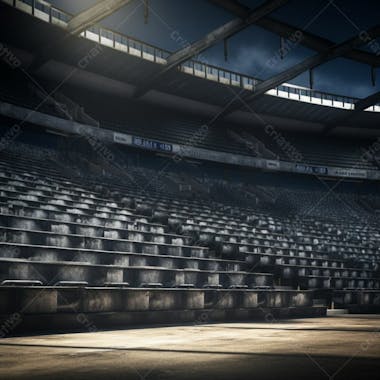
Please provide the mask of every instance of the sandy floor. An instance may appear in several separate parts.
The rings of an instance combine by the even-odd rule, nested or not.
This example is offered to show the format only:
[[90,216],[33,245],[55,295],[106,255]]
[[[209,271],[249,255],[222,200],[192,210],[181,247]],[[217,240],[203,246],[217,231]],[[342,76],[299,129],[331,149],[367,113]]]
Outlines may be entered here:
[[52,335],[5,338],[0,340],[0,379],[137,379],[142,380],[165,379],[310,379],[380,379],[380,316],[338,316],[325,318],[292,320],[270,323],[237,323],[162,327]]

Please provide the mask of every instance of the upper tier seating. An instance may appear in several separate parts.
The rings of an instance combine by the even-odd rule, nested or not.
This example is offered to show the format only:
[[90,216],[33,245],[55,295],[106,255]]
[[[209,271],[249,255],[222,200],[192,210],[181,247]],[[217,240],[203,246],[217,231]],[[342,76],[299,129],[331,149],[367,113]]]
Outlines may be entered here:
[[[78,91],[68,90],[68,94],[58,93],[55,99],[49,97],[48,101],[40,102],[44,97],[40,90],[26,86],[24,80],[17,77],[17,73],[11,73],[0,80],[1,89],[0,94],[0,100],[33,109],[37,107],[39,111],[66,119],[73,120],[107,129],[171,143],[175,143],[225,152],[289,161],[294,161],[304,164],[349,168],[378,170],[378,165],[373,158],[367,159],[365,153],[374,141],[355,142],[355,147],[351,141],[343,141],[330,137],[306,136],[273,129],[276,133],[265,133],[265,128],[255,129],[245,126],[223,122],[213,123],[210,117],[201,116],[195,117],[178,111],[163,109],[149,104],[149,112],[145,111],[146,105],[131,105],[127,108],[117,99],[109,103],[109,107],[101,107],[104,100],[103,96],[95,93],[89,98],[78,93]],[[292,148],[293,155],[289,155],[288,149],[284,149],[284,143]],[[81,105],[73,112],[74,104]],[[71,99],[65,103],[64,99]]]

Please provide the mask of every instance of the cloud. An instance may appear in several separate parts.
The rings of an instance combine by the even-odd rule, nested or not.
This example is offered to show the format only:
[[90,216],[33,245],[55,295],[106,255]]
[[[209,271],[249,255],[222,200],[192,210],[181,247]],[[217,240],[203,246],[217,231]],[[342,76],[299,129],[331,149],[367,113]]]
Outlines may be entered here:
[[268,50],[268,48],[264,46],[258,46],[254,47],[246,46],[242,46],[238,48],[237,55],[234,59],[235,62],[233,66],[236,71],[243,72],[264,79],[280,72],[288,68],[301,61],[303,58],[291,53],[291,49],[282,60],[280,57],[280,49],[274,49]]

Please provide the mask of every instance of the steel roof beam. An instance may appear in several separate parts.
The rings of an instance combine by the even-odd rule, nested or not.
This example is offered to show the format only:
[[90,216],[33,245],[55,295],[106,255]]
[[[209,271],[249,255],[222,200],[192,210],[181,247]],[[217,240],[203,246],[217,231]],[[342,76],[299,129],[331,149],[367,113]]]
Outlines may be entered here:
[[159,80],[162,75],[195,56],[214,45],[218,42],[230,37],[255,23],[266,15],[286,4],[290,0],[267,0],[266,2],[253,10],[248,11],[243,18],[239,17],[222,25],[197,41],[171,54],[167,59],[167,64],[161,70],[146,81],[146,83],[136,90],[135,97],[143,96],[151,87],[155,83]]
[[105,18],[114,13],[121,8],[129,3],[134,0],[103,0],[98,2],[93,6],[83,11],[77,15],[72,18],[68,23],[66,28],[68,32],[72,35],[77,35],[91,26],[95,24]]
[[[365,43],[365,42],[360,34],[342,43],[336,45],[328,49],[324,52],[316,54],[308,58],[288,69],[258,84],[252,93],[244,97],[244,101],[248,104],[254,100],[257,97],[263,94],[267,91],[276,87],[294,78],[304,72],[336,58],[340,57],[355,48]],[[380,25],[378,25],[365,32],[373,39],[375,39],[380,36]],[[227,114],[237,109],[243,108],[241,104],[239,106],[231,107]]]
[[[298,43],[308,48],[318,52],[322,52],[335,45],[334,42],[305,31],[299,29],[286,23],[276,20],[268,16],[265,16],[256,22],[257,25],[284,38],[288,38],[296,33],[302,32],[302,37]],[[362,63],[377,67],[380,67],[380,56],[375,54],[357,49],[354,49],[344,54],[344,57]],[[230,0],[208,0],[212,3],[223,8],[229,12],[243,18],[249,13],[250,9],[244,5],[240,4],[238,1]],[[364,30],[363,32],[363,40],[365,37]]]

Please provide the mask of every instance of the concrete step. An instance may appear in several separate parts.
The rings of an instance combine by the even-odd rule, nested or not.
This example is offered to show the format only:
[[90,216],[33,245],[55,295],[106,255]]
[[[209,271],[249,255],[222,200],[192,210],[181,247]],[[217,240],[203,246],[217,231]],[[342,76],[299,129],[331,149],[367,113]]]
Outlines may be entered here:
[[347,309],[327,309],[327,316],[333,316],[340,315],[349,314],[349,310]]

